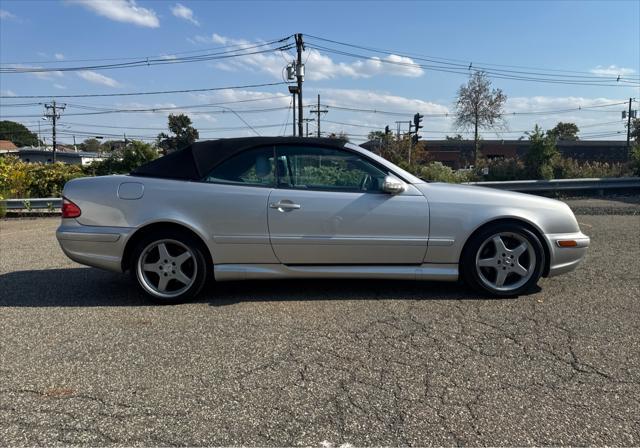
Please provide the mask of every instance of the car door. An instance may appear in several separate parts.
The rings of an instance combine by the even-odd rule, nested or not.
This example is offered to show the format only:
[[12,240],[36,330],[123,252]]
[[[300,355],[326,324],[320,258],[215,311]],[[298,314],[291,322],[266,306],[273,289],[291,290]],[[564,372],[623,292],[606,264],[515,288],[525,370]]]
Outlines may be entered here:
[[395,195],[382,192],[382,184],[388,173],[387,169],[351,150],[301,145],[285,145],[276,147],[277,188],[272,191],[269,197],[268,219],[271,244],[279,262],[286,264],[331,265],[360,264],[421,264],[426,253],[428,232],[428,204],[425,198],[415,187],[408,185],[406,191]]
[[203,182],[211,185],[200,184],[200,188],[207,188],[207,200],[201,202],[199,213],[203,216],[203,221],[208,223],[215,245],[213,249],[216,263],[278,263],[270,244],[267,221],[268,198],[275,185],[275,162],[273,145],[245,150],[231,157],[217,166],[203,178]]

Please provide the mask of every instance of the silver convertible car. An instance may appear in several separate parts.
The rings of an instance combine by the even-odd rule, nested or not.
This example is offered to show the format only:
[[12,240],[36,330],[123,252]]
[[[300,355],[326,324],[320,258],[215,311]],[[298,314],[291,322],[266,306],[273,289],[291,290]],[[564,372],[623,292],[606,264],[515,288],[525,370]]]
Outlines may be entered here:
[[359,146],[332,139],[261,137],[199,142],[144,165],[130,174],[78,179],[67,182],[63,192],[62,221],[56,235],[65,254],[78,263],[118,272],[130,271],[142,290],[159,302],[183,302],[199,293],[209,278],[218,281],[253,279],[318,278],[359,278],[463,281],[485,295],[514,296],[530,291],[542,276],[553,276],[573,270],[585,256],[590,240],[581,231],[569,206],[552,199],[479,187],[426,182]]

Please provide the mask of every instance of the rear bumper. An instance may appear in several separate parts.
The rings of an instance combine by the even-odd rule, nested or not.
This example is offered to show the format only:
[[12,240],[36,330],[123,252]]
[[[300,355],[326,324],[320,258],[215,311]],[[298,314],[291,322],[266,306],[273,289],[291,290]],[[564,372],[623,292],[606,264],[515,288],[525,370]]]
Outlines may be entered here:
[[[590,238],[581,232],[562,234],[549,234],[545,235],[550,249],[550,262],[549,277],[560,275],[574,270],[583,260],[586,255],[590,242]],[[575,247],[560,247],[558,244],[559,241],[576,241]]]
[[122,272],[122,258],[127,240],[133,230],[132,228],[114,227],[84,226],[80,224],[74,219],[64,219],[56,232],[56,236],[62,250],[69,258],[81,264],[116,272]]

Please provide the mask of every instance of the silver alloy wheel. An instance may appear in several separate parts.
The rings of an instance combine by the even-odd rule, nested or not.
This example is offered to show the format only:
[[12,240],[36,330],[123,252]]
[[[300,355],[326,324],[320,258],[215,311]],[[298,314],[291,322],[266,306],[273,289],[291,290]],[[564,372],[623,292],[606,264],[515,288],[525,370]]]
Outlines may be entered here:
[[191,249],[182,242],[171,239],[164,239],[150,243],[141,253],[137,261],[137,275],[142,287],[152,295],[168,299],[177,297],[187,291],[194,283],[198,274],[196,259]]
[[523,286],[532,276],[536,268],[536,256],[534,248],[528,240],[520,234],[511,232],[501,232],[486,239],[477,251],[475,263],[478,276],[485,285],[494,290],[505,292],[513,291]]

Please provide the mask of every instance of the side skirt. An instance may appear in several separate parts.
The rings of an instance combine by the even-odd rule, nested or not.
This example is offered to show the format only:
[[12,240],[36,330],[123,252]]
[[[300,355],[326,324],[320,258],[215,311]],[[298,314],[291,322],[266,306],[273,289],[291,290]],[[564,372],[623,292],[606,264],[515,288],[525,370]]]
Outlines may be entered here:
[[421,280],[454,281],[458,280],[458,264],[427,264],[407,266],[362,266],[352,265],[346,266],[334,265],[312,266],[291,266],[280,264],[216,264],[214,268],[215,281],[274,279],[294,278],[301,279],[325,278],[364,279],[388,279]]

